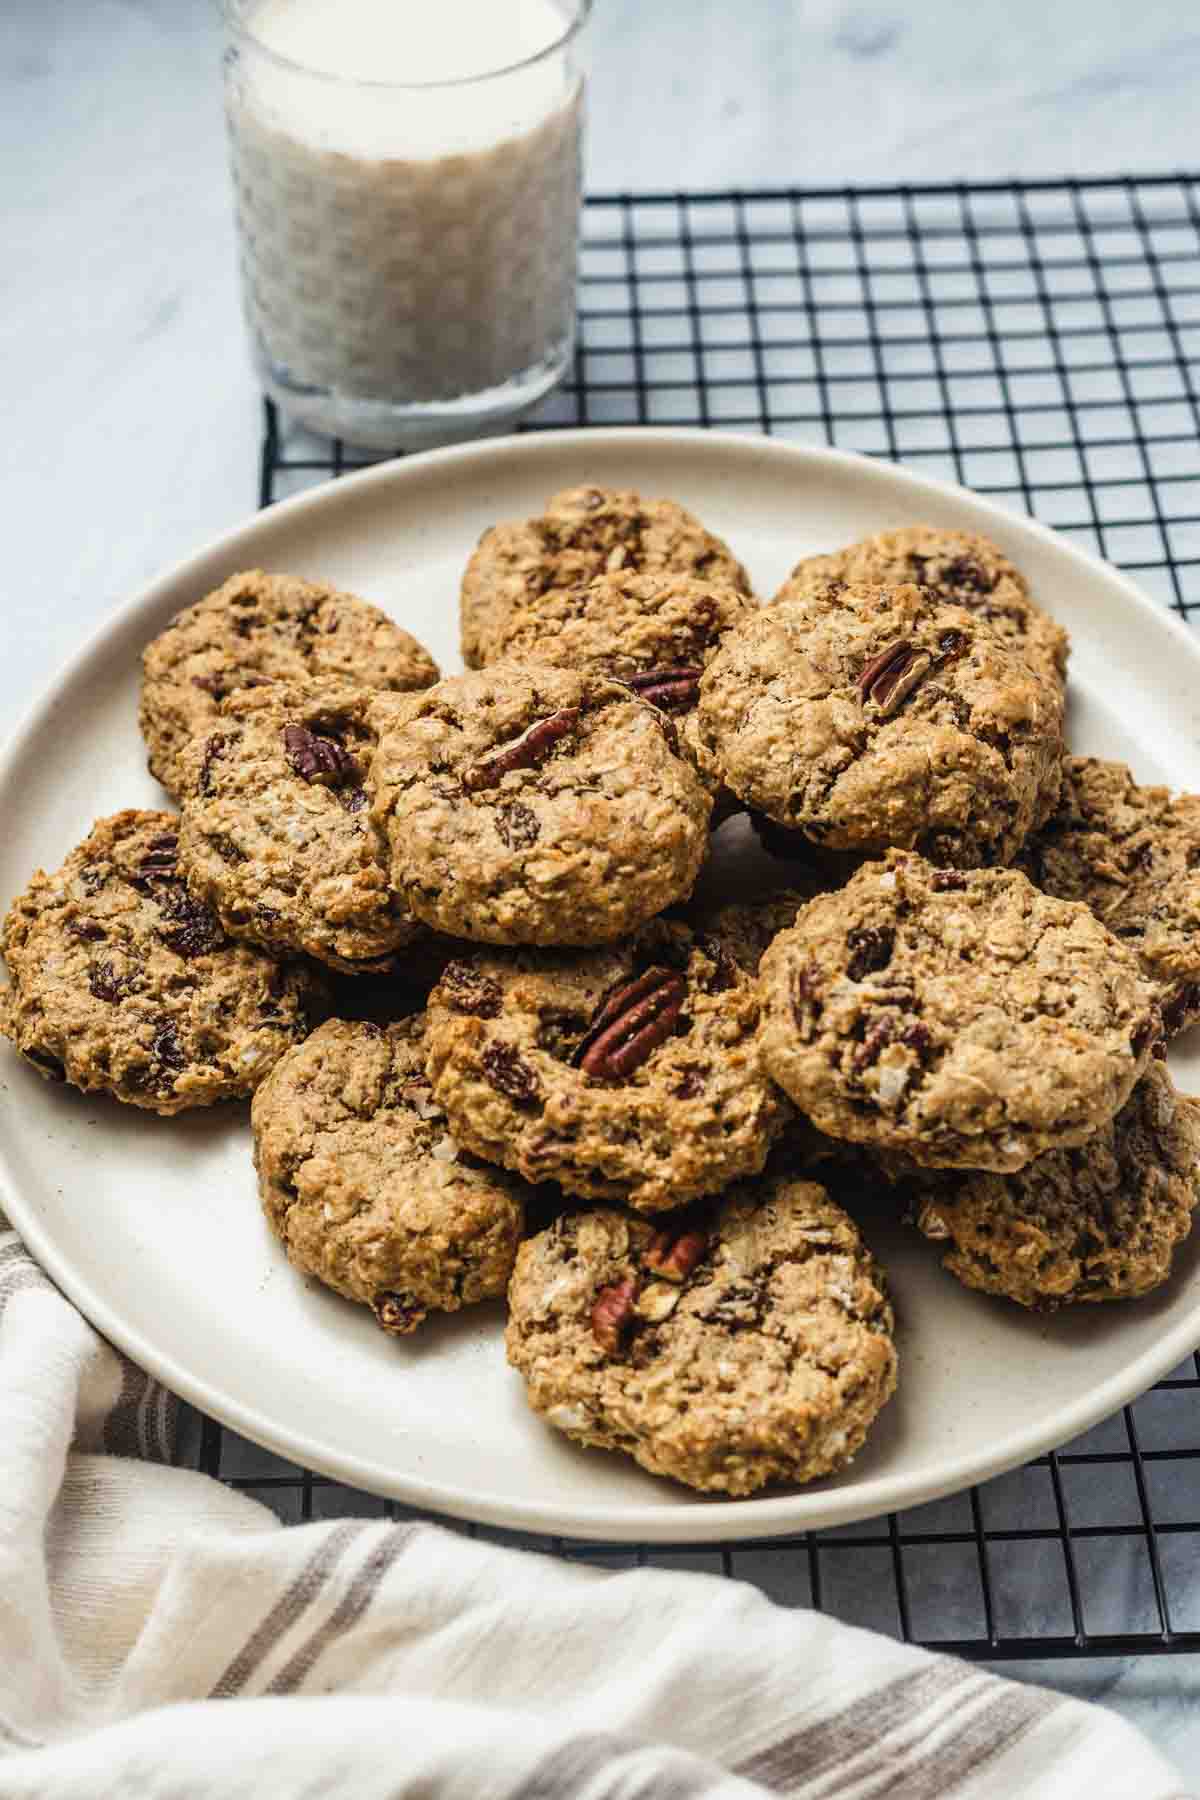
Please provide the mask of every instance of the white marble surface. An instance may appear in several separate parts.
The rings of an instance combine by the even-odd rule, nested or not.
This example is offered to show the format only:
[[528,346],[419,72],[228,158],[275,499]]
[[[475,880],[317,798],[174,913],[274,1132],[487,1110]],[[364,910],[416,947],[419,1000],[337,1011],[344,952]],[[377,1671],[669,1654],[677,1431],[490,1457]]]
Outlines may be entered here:
[[[0,372],[6,417],[0,445],[5,545],[0,720],[5,730],[84,634],[146,579],[246,513],[253,504],[260,413],[240,330],[220,106],[217,20],[204,0],[7,0],[0,32],[0,166],[6,233]],[[1194,165],[1200,24],[1186,1],[1012,0],[1001,8],[945,0],[849,5],[840,0],[597,0],[589,182],[594,188],[758,185],[1167,169]],[[1200,1784],[1200,1672],[1195,1658],[1021,1665],[1007,1672],[1101,1698],[1138,1722]],[[1114,1558],[1103,1629],[1146,1628],[1144,1578]],[[923,1631],[957,1629],[963,1594],[943,1578],[922,1591]],[[871,1577],[862,1572],[841,1609],[872,1619]],[[1200,1482],[1190,1471],[1190,1517],[1200,1511]],[[1037,1501],[1026,1491],[1014,1498],[1017,1520]]]

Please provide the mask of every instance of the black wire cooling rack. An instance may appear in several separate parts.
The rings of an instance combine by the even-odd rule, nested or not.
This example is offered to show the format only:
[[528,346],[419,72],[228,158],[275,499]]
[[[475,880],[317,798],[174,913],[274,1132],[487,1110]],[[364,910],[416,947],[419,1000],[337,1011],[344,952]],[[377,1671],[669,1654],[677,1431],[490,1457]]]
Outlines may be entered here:
[[[722,426],[874,453],[962,483],[1055,527],[1134,574],[1145,589],[1186,618],[1200,606],[1200,176],[1177,176],[825,190],[600,195],[586,204],[579,342],[573,375],[527,424],[526,429],[593,423]],[[699,1568],[749,1579],[782,1603],[806,1604],[922,1644],[989,1661],[1200,1650],[1200,1354],[1130,1407],[1060,1451],[968,1492],[878,1521],[761,1544],[637,1550],[480,1530],[479,1535],[593,1562]],[[194,1419],[182,1438],[184,1459],[264,1499],[287,1520],[361,1513],[411,1517],[405,1510],[289,1465],[207,1420]],[[261,504],[361,465],[341,447],[294,430],[267,403],[261,467]]]

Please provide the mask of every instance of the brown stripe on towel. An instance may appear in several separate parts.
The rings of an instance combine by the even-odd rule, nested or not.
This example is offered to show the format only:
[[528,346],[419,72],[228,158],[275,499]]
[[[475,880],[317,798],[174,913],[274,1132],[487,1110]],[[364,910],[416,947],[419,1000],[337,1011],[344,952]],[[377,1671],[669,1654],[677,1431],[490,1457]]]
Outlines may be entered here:
[[370,1528],[358,1521],[345,1521],[324,1535],[296,1578],[276,1602],[239,1653],[229,1664],[210,1692],[210,1697],[230,1697],[243,1690],[270,1650],[309,1608],[325,1586],[333,1570],[351,1541]]

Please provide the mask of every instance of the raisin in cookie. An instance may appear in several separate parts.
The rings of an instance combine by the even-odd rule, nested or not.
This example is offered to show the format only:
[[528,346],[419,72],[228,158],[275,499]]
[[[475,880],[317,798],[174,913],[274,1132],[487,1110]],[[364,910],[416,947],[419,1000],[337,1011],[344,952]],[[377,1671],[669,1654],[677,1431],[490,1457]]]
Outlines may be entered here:
[[600,574],[665,572],[728,584],[749,595],[748,575],[727,546],[681,506],[667,499],[645,500],[635,492],[584,485],[552,495],[540,517],[497,525],[484,533],[466,568],[461,585],[461,640],[463,660],[469,668],[479,668],[499,657],[513,624],[554,590],[579,590]]
[[978,618],[911,585],[892,588],[835,585],[764,608],[728,634],[700,680],[699,735],[730,786],[744,802],[822,845],[847,850],[916,848],[936,862],[967,867],[1007,862],[1052,809],[1058,794],[1062,758],[1063,694],[1060,685],[1035,672]]
[[939,871],[917,856],[893,852],[884,863],[867,864],[838,892],[812,900],[764,955],[760,973],[764,994],[762,1050],[769,1071],[822,1132],[906,1152],[922,1165],[1016,1171],[1042,1152],[1078,1145],[1113,1118],[1144,1069],[1159,1030],[1158,1010],[1133,955],[1082,905],[1049,898],[1016,871]]
[[1067,633],[1034,602],[1025,579],[992,541],[983,536],[922,525],[879,533],[838,551],[801,560],[775,598],[807,595],[837,581],[887,587],[914,582],[946,602],[965,608],[988,623],[1004,642],[1050,679],[1065,681],[1069,644]]
[[519,1179],[475,1161],[453,1139],[425,1075],[426,1041],[422,1014],[381,1027],[369,1022],[328,1021],[279,1063],[254,1098],[252,1123],[261,1200],[269,1223],[293,1263],[346,1297],[370,1306],[385,1331],[411,1333],[431,1311],[448,1312],[504,1293],[523,1230],[525,1186]]
[[678,754],[674,721],[615,681],[570,671],[502,664],[478,673],[447,679],[421,695],[377,698],[372,713],[380,738],[368,777],[378,821],[389,837],[391,883],[417,917],[450,934],[490,943],[595,944],[618,938],[691,890],[707,846],[711,799],[693,768]]
[[213,912],[189,894],[176,868],[178,818],[165,812],[127,810],[100,821],[53,876],[40,871],[9,910],[0,940],[13,985],[0,993],[0,1029],[42,1074],[164,1114],[251,1093],[287,1049],[307,1036],[310,1010],[320,1004],[320,986],[302,965],[281,965],[258,949],[229,942]]
[[579,1443],[624,1451],[648,1470],[710,1492],[745,1496],[772,1482],[804,1483],[843,1467],[853,1458],[897,1381],[892,1317],[881,1272],[847,1215],[813,1182],[774,1178],[740,1186],[681,1225],[659,1228],[610,1209],[567,1215],[521,1247],[509,1292],[508,1360],[522,1375],[533,1410]]
[[1041,1155],[1017,1173],[926,1174],[917,1170],[903,1185],[912,1200],[917,1224],[928,1238],[947,1244],[944,1266],[968,1286],[1044,1311],[1072,1302],[1138,1298],[1169,1279],[1175,1247],[1187,1237],[1200,1195],[1200,1103],[1176,1093],[1164,1063],[1153,1060],[1118,1116],[1078,1148]]
[[342,682],[278,682],[237,692],[223,701],[213,733],[194,739],[182,761],[184,788],[179,860],[192,891],[215,909],[228,933],[281,950],[303,951],[346,973],[376,973],[390,968],[394,953],[424,930],[388,885],[386,842],[371,815],[363,782],[376,744],[367,720],[372,694]]
[[449,965],[430,999],[430,1077],[457,1139],[535,1182],[553,1179],[575,1195],[621,1200],[640,1210],[669,1209],[763,1167],[771,1140],[790,1115],[790,1106],[760,1068],[755,1041],[759,1010],[756,985],[717,940],[696,936],[682,925],[656,921],[630,941],[588,953],[494,952]]
[[1200,795],[1174,795],[1163,786],[1138,786],[1126,765],[1089,758],[1067,758],[1059,807],[1023,850],[1017,863],[1042,890],[1060,898],[1085,901],[1103,922],[1136,953],[1162,1007],[1164,1032],[1172,1037],[1200,1017]]
[[150,772],[177,798],[183,794],[181,759],[193,736],[214,730],[220,701],[234,690],[272,680],[333,676],[372,689],[408,690],[426,688],[438,679],[438,668],[419,642],[371,603],[328,585],[255,570],[233,575],[223,586],[183,611],[144,649],[139,723],[148,748]]

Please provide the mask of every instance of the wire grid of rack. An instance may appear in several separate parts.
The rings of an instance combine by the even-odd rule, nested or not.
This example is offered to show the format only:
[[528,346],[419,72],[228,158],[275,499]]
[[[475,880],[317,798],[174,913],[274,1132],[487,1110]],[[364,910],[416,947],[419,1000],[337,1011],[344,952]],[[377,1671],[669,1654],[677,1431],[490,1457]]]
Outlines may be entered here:
[[[579,340],[572,377],[525,424],[525,430],[592,423],[718,426],[877,454],[965,484],[1059,529],[1132,573],[1151,594],[1186,618],[1200,606],[1200,176],[1177,176],[826,190],[598,195],[586,203]],[[641,1550],[479,1530],[479,1535],[612,1566],[646,1563],[739,1575],[786,1604],[807,1604],[922,1644],[989,1660],[1200,1650],[1200,1353],[1136,1403],[1062,1450],[968,1492],[877,1521],[763,1544]],[[206,1419],[191,1418],[180,1457],[266,1500],[287,1520],[367,1512],[410,1517],[411,1513],[284,1463]],[[261,465],[261,504],[362,465],[341,446],[292,429],[267,403]]]

